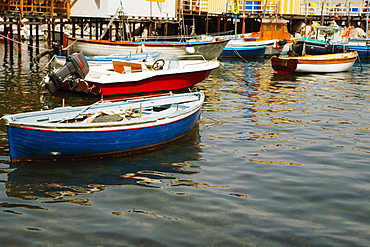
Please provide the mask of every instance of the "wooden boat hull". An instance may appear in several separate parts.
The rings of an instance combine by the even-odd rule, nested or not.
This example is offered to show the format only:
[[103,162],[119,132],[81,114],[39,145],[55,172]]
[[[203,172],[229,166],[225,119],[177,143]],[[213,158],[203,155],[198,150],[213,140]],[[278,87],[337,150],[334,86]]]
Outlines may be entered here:
[[343,53],[323,55],[295,57],[281,57],[283,58],[274,57],[271,59],[271,63],[274,70],[280,73],[324,73],[339,72],[348,71],[352,69],[353,65],[357,58],[357,52],[351,52],[349,53]]
[[182,42],[141,42],[119,41],[112,41],[75,38],[71,37],[69,38],[69,48],[70,46],[69,54],[76,52],[83,52],[83,54],[88,56],[95,55],[127,54],[136,53],[140,50],[140,52],[159,52],[177,55],[177,56],[194,55],[202,55],[205,59],[210,60],[218,58],[221,53],[229,41],[228,39],[220,40],[216,41]]
[[[80,124],[76,126],[72,123],[62,125],[54,124],[43,124],[42,122],[33,124],[22,123],[22,116],[16,115],[12,115],[6,119],[8,120],[7,126],[10,154],[12,162],[38,160],[83,159],[100,157],[139,152],[153,148],[175,140],[181,137],[190,131],[197,125],[200,115],[200,110],[204,100],[204,95],[201,91],[201,93],[183,94],[198,98],[195,104],[182,112],[174,109],[172,114],[148,121],[148,120],[135,123],[117,122],[88,125]],[[64,111],[69,110],[64,108],[58,108],[49,111]],[[20,119],[20,123],[11,120],[13,116]],[[146,101],[155,101],[155,98],[150,98]],[[175,95],[172,97],[181,97],[181,95]],[[78,107],[78,110],[84,109],[84,107]]]
[[265,56],[266,46],[246,46],[244,47],[225,47],[220,56],[220,57],[227,58],[236,58],[240,57],[249,58],[262,58]]

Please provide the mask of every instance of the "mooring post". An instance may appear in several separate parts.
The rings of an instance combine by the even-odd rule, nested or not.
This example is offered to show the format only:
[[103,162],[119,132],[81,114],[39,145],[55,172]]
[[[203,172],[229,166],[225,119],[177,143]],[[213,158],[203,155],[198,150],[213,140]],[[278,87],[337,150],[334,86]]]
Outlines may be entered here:
[[47,22],[47,45],[48,49],[51,49],[52,46],[50,45],[52,44],[51,39],[51,26],[50,19],[48,19]]
[[39,24],[38,20],[39,21],[38,19],[36,26],[36,54],[37,56],[40,52],[39,51],[39,43],[40,39],[39,32],[39,26],[38,22]]
[[72,19],[72,37],[76,37],[76,23],[75,19]]
[[31,19],[29,23],[29,49],[32,57],[33,49],[33,38],[32,40],[33,33],[32,28],[33,30],[33,26],[32,22],[33,20]]
[[62,47],[67,46],[67,44],[64,44],[64,33],[63,29],[64,31],[64,26],[63,21],[64,20],[60,19],[60,43]]
[[98,39],[96,40],[100,39],[99,28],[98,29],[99,25],[99,20],[95,20],[95,39]]
[[84,38],[83,32],[84,30],[84,19],[81,19],[80,28],[80,37],[83,38]]
[[7,21],[5,17],[4,20],[4,30],[3,34],[4,42],[4,59],[6,58],[8,54],[7,55],[8,51],[8,28],[6,23]]
[[55,22],[52,18],[51,21],[52,21],[51,26],[51,41],[54,42],[56,40],[55,35]]
[[9,34],[9,49],[10,53],[9,55],[11,59],[12,60],[13,60],[14,50],[13,34],[13,31],[12,22],[8,22],[10,23],[9,26],[10,33]]
[[17,21],[17,31],[18,35],[17,36],[18,52],[18,60],[21,61],[22,53],[22,49],[21,38],[20,34],[21,30],[21,18],[18,18]]
[[93,29],[92,22],[93,21],[89,20],[89,38],[92,39],[92,35]]

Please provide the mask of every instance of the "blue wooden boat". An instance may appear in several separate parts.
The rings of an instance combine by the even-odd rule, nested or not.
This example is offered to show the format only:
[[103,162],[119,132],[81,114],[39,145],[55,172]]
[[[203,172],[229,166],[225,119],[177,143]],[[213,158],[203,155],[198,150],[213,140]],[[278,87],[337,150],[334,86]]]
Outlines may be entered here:
[[333,43],[329,44],[323,41],[310,39],[306,39],[304,40],[300,40],[295,44],[292,45],[292,48],[295,53],[299,55],[317,55],[330,54],[348,52],[358,52],[358,57],[363,58],[370,58],[370,45],[367,43],[359,41],[360,42],[351,41],[347,43]]
[[370,56],[370,47],[369,45],[363,46],[357,45],[348,45],[347,47],[346,45],[346,50],[350,52],[355,51],[357,52],[359,57],[362,58],[369,58]]
[[347,51],[355,51],[357,52],[359,57],[362,58],[369,58],[370,56],[370,39],[366,38],[364,39],[349,39],[348,42],[344,44],[346,48]]
[[50,110],[30,112],[11,115],[6,115],[2,117],[6,121],[11,162],[40,160],[83,159],[134,153],[144,151],[172,141],[184,135],[197,125],[200,115],[200,110],[205,98],[203,91],[193,93],[177,94],[124,100],[98,102],[89,106],[69,107],[61,107]]
[[265,56],[266,46],[243,46],[241,47],[225,47],[221,53],[220,57],[227,58],[236,58],[240,57],[247,58],[262,58]]

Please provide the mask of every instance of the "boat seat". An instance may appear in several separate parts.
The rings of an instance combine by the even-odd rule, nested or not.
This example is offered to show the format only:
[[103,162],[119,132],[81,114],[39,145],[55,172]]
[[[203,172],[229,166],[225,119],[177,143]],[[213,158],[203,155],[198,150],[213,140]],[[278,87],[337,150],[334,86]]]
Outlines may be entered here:
[[143,63],[139,62],[128,61],[118,60],[112,60],[113,64],[114,72],[121,73],[133,73],[142,72],[143,70]]

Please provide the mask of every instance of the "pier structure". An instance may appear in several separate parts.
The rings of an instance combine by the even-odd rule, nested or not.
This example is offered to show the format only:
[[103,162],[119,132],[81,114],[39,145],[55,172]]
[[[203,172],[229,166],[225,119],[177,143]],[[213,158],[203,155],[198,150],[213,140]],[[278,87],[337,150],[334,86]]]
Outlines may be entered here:
[[[64,44],[63,35],[71,35],[76,37],[87,38],[119,40],[126,40],[173,35],[220,34],[226,33],[239,34],[259,31],[261,19],[284,19],[289,22],[289,31],[293,35],[303,23],[309,25],[315,21],[327,25],[334,20],[341,26],[360,26],[368,31],[370,8],[367,1],[352,2],[346,1],[339,2],[325,1],[309,2],[302,0],[266,0],[258,1],[236,0],[103,0],[96,1],[86,0],[7,0],[0,3],[0,38],[9,41],[9,51],[12,52],[13,41],[17,41],[19,48],[21,42],[28,41],[29,47],[39,53],[38,49],[40,40],[45,39],[50,47],[51,43],[57,41]],[[27,35],[21,35],[24,31],[27,26]]]

